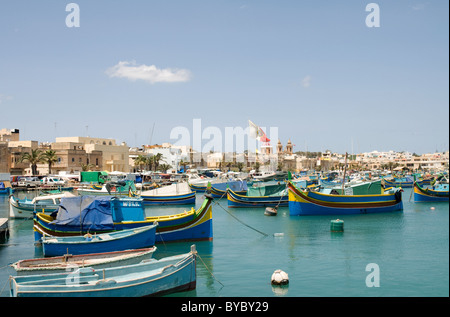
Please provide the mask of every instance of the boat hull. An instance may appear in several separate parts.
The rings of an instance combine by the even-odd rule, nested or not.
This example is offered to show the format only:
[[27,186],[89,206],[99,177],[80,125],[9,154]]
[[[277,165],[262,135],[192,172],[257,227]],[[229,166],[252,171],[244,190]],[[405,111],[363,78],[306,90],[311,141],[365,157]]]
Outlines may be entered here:
[[414,187],[414,201],[417,202],[449,202],[449,190],[442,190],[442,191],[430,189],[431,188],[423,188],[415,182]]
[[25,260],[21,260],[16,262],[11,265],[15,270],[18,276],[46,274],[64,273],[70,270],[74,270],[80,267],[91,267],[96,269],[127,265],[136,264],[142,261],[151,259],[157,247],[150,247],[152,248],[137,249],[120,251],[78,255],[66,254],[62,256],[45,258],[36,258]]
[[195,192],[179,195],[156,196],[151,196],[141,195],[141,198],[143,198],[143,203],[147,205],[172,205],[191,204],[195,204],[196,196],[195,197]]
[[289,196],[289,211],[291,216],[316,215],[340,215],[357,214],[378,213],[391,212],[403,210],[403,205],[400,191],[394,194],[376,195],[330,195],[307,191],[302,191],[298,189],[291,183],[288,184]]
[[154,296],[182,290],[196,289],[196,253],[191,253],[155,260],[145,261],[135,265],[121,266],[97,270],[87,267],[70,273],[11,277],[10,288],[10,296],[16,297],[132,297]]
[[10,195],[9,200],[10,208],[10,212],[9,214],[10,218],[32,218],[35,213],[42,212],[50,212],[54,211],[58,208],[58,204],[47,204],[39,205],[31,203],[31,200],[23,201],[16,199],[14,196]]
[[115,231],[114,235],[106,233],[98,235],[94,235],[90,238],[85,238],[82,236],[77,236],[71,239],[73,237],[62,237],[56,238],[52,237],[48,238],[44,237],[42,241],[43,249],[43,253],[45,257],[52,256],[60,256],[66,254],[72,254],[76,255],[83,254],[89,254],[107,252],[121,251],[131,249],[137,249],[154,246],[156,230],[157,225],[150,225],[145,227],[132,229],[128,235],[128,230],[119,232],[125,236],[114,237],[120,234]]
[[[156,242],[182,241],[199,240],[212,240],[213,236],[212,221],[212,198],[206,198],[199,209],[190,208],[191,210],[176,215],[153,217],[148,217],[142,221],[126,221],[114,222],[114,231],[137,228],[158,222],[158,226],[156,230]],[[80,231],[79,227],[76,228],[63,225],[56,225],[52,223],[53,219],[50,216],[38,213],[34,220],[35,241],[39,241],[43,234],[54,236],[73,236],[87,233],[87,228]],[[109,232],[113,230],[105,230],[103,231],[98,231],[97,234]]]
[[263,207],[272,207],[279,206],[283,207],[288,206],[288,195],[284,196],[250,196],[240,195],[236,193],[229,189],[227,195],[228,203],[228,207],[233,208],[240,208]]

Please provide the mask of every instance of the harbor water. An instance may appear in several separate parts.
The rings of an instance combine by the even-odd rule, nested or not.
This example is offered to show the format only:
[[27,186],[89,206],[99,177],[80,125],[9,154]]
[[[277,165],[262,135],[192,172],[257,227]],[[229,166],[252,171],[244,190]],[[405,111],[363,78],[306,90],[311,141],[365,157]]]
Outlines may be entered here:
[[[265,216],[263,208],[228,208],[226,198],[214,201],[213,212],[213,240],[195,242],[200,257],[197,262],[197,286],[195,290],[167,295],[177,297],[449,297],[449,203],[415,203],[411,193],[412,189],[406,188],[403,194],[403,212],[342,216],[289,216],[289,207],[279,207],[277,216]],[[9,238],[0,242],[0,297],[9,297],[9,276],[16,272],[8,265],[19,260],[42,256],[42,247],[34,245],[33,219],[9,219]],[[188,252],[193,242],[157,243],[158,250],[154,254],[154,258]],[[191,206],[162,207],[146,206],[147,215],[175,213],[191,208]],[[271,276],[278,268],[289,275],[289,284],[283,287],[271,285]],[[0,196],[0,218],[8,218],[9,205],[7,196]],[[333,232],[330,228],[330,222],[338,218],[345,223],[342,232]],[[34,196],[33,192],[16,192],[17,197]],[[197,192],[196,208],[203,202],[203,194]]]

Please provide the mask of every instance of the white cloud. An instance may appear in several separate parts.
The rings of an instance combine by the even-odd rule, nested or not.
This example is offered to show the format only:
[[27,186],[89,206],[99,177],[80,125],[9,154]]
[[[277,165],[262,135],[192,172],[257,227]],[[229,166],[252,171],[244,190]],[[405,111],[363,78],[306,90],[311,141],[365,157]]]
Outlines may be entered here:
[[10,96],[0,94],[0,104],[4,101],[12,100],[13,98],[14,97]]
[[301,81],[303,87],[306,88],[310,87],[311,77],[312,76],[308,75],[302,79],[302,83]]
[[152,83],[152,84],[160,82],[172,83],[177,82],[188,82],[191,78],[191,72],[186,69],[182,69],[170,68],[160,69],[153,65],[148,66],[143,64],[144,65],[138,65],[134,62],[121,61],[117,64],[107,69],[106,73],[109,77],[113,77],[126,78],[133,81],[138,80],[143,80]]

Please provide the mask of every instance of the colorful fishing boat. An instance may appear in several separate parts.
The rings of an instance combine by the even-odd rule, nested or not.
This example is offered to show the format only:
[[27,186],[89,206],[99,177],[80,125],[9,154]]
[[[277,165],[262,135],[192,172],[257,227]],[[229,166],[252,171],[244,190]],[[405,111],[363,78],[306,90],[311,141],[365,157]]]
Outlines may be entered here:
[[132,229],[109,232],[110,233],[94,234],[87,233],[86,235],[57,237],[44,235],[41,240],[43,248],[43,253],[45,257],[50,256],[60,256],[66,254],[88,254],[106,252],[121,251],[129,249],[136,249],[154,246],[157,223],[154,224]]
[[13,189],[10,183],[10,181],[0,181],[0,195],[9,195],[13,193]]
[[34,216],[37,212],[41,212],[45,211],[50,212],[57,210],[60,202],[62,198],[67,197],[76,197],[69,192],[62,192],[64,193],[52,194],[37,196],[32,199],[25,198],[23,199],[19,199],[12,195],[11,194],[9,198],[10,210],[9,214],[10,218],[30,218]]
[[227,194],[227,189],[231,190],[237,194],[242,195],[246,195],[248,187],[247,186],[247,182],[245,181],[241,181],[237,180],[239,181],[231,181],[220,183],[211,184],[211,185],[209,189],[211,195],[215,198],[221,198],[226,196]]
[[334,215],[359,214],[389,212],[403,210],[401,189],[397,189],[392,193],[387,193],[376,195],[333,195],[312,191],[298,189],[292,182],[288,182],[289,200],[289,211],[291,216],[304,215]]
[[246,195],[241,195],[230,189],[227,191],[228,207],[232,208],[241,207],[265,207],[288,206],[288,196],[286,186],[285,184],[271,184],[273,185],[255,186],[248,187],[248,191]]
[[48,274],[57,273],[63,273],[81,267],[91,267],[96,269],[135,264],[148,259],[152,258],[153,254],[156,250],[156,246],[148,248],[135,249],[120,251],[76,255],[70,254],[65,254],[61,256],[53,257],[27,259],[18,261],[10,265],[15,270],[17,275],[21,276],[26,275]]
[[144,204],[155,205],[174,205],[191,204],[195,204],[195,198],[196,200],[195,192],[189,187],[188,183],[184,182],[182,183],[176,183],[169,185],[145,191],[141,192],[140,196],[143,200]]
[[[206,195],[202,205],[197,209],[192,208],[182,213],[150,217],[146,217],[145,210],[141,202],[132,199],[103,197],[89,197],[96,198],[89,203],[83,203],[84,208],[80,211],[81,201],[70,202],[63,199],[61,203],[62,208],[57,210],[53,215],[45,213],[37,213],[34,222],[35,240],[39,241],[43,234],[51,236],[69,236],[82,235],[89,232],[98,234],[144,226],[158,222],[156,233],[156,242],[199,240],[212,240],[213,235],[212,226],[212,197]],[[90,196],[80,196],[86,199]]]
[[449,202],[449,183],[447,177],[443,175],[437,178],[436,180],[431,182],[433,185],[426,187],[421,185],[416,182],[414,184],[414,202]]
[[[390,178],[383,178],[383,181],[385,185],[385,187],[395,187],[408,188],[412,188],[414,183],[414,178],[412,177],[392,177]],[[418,181],[419,184],[423,183],[421,182],[423,181]]]
[[80,268],[75,271],[56,274],[47,274],[23,276],[10,276],[10,297],[136,297],[162,295],[171,292],[190,290],[196,288],[196,257],[197,253],[193,245],[189,253],[163,258],[158,260],[152,259],[135,264],[101,269],[96,269],[89,267]]

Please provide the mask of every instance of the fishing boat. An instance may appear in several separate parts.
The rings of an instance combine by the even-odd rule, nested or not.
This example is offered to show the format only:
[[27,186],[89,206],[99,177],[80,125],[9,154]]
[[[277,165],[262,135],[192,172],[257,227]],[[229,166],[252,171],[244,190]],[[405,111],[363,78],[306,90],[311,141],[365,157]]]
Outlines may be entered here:
[[[413,187],[414,181],[413,177],[392,177],[390,178],[383,178],[384,183],[386,187],[394,187],[411,188]],[[423,183],[421,182],[423,181],[418,181],[419,184]]]
[[272,185],[256,186],[252,186],[248,187],[247,195],[241,195],[230,189],[227,191],[228,207],[232,208],[241,207],[269,207],[288,206],[288,196],[286,186],[285,184],[270,184]]
[[10,181],[0,181],[0,195],[9,195],[13,193],[13,190],[11,186]]
[[431,182],[432,185],[426,187],[421,185],[414,181],[414,202],[449,202],[449,184],[448,179],[445,175],[441,175],[435,180]]
[[304,215],[332,215],[359,214],[389,212],[403,210],[403,205],[402,200],[401,189],[396,189],[392,192],[376,195],[331,195],[309,190],[304,191],[297,188],[292,182],[288,182],[289,210],[291,216]]
[[329,193],[334,192],[340,195],[344,194],[347,195],[364,195],[381,194],[382,190],[381,185],[382,181],[380,178],[379,180],[369,181],[364,181],[358,180],[342,183],[326,181],[320,180],[319,184],[324,188],[320,191],[324,193]]
[[144,204],[157,205],[173,205],[190,204],[194,204],[196,199],[194,190],[193,192],[186,181],[181,183],[176,183],[169,185],[145,191],[141,192],[140,196],[143,200]]
[[10,265],[15,270],[17,275],[21,276],[26,275],[61,273],[81,267],[91,267],[95,269],[134,264],[138,263],[141,261],[150,259],[157,248],[154,246],[149,248],[135,249],[119,251],[77,255],[69,254],[65,254],[61,256],[42,258],[27,259],[18,261]]
[[109,232],[110,233],[92,234],[88,233],[84,235],[57,237],[53,236],[49,237],[45,235],[41,240],[43,248],[43,253],[45,257],[50,256],[60,256],[67,253],[72,254],[88,254],[106,252],[120,251],[130,249],[136,249],[154,246],[157,223],[154,224],[132,229]]
[[211,184],[210,188],[210,192],[213,197],[216,198],[220,198],[225,197],[228,188],[237,194],[242,195],[246,195],[248,187],[247,186],[247,182],[245,181],[238,180],[236,181],[231,181],[220,183]]
[[179,291],[195,289],[196,285],[196,257],[197,253],[193,245],[189,253],[163,258],[158,260],[154,259],[146,260],[137,264],[120,266],[102,269],[96,269],[89,267],[80,268],[75,271],[56,274],[47,274],[23,276],[10,276],[10,297],[133,297],[154,296]]
[[23,199],[19,199],[12,195],[9,196],[10,212],[9,214],[10,218],[30,218],[34,216],[37,212],[41,212],[45,211],[50,212],[55,211],[59,206],[61,199],[65,197],[76,197],[69,192],[62,192],[62,193],[37,196],[32,199],[25,198]]
[[[52,214],[44,213],[37,213],[34,221],[35,241],[40,241],[43,234],[51,236],[73,236],[85,234],[89,232],[97,234],[140,227],[158,222],[156,233],[156,242],[199,240],[212,240],[213,235],[212,226],[212,197],[206,195],[202,205],[197,209],[192,208],[181,213],[147,217],[143,205],[134,199],[128,198],[90,197],[95,199],[90,202],[83,203],[84,208],[80,210],[82,200],[71,202],[63,199],[61,203],[62,207]],[[80,196],[86,199],[90,196]]]
[[85,196],[122,196],[134,197],[136,194],[136,188],[134,182],[130,180],[121,180],[119,181],[111,181],[104,184],[100,187],[97,185],[90,185],[89,188],[78,188],[77,191],[78,195]]

